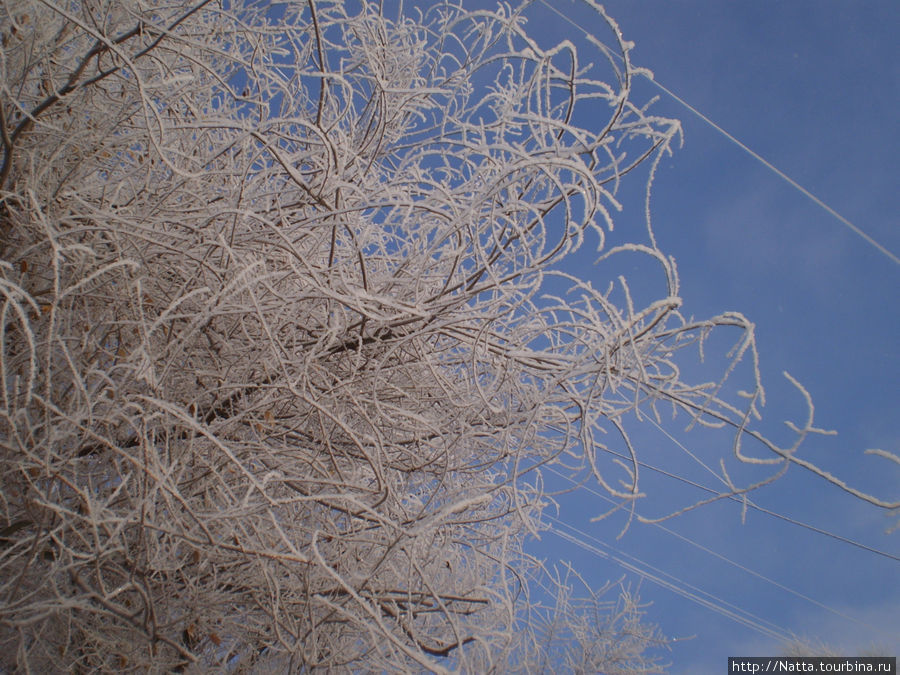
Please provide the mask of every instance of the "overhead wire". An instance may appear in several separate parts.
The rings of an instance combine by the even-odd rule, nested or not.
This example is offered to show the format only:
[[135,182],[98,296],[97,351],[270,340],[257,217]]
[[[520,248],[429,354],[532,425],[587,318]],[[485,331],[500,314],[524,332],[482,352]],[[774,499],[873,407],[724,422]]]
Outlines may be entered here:
[[[856,548],[900,563],[900,556],[874,547],[774,511],[761,506],[747,498],[746,504],[749,509],[765,514],[785,522],[827,537]],[[670,472],[641,460],[636,460],[638,466],[675,480],[713,495],[721,493],[709,487],[680,475]],[[605,448],[604,452],[618,458],[630,462],[635,461],[633,457]],[[743,505],[744,501],[743,496],[726,495],[724,498]],[[676,439],[663,430],[672,440],[683,448],[684,446]]]
[[[650,524],[672,536],[740,570],[790,594],[842,618],[858,624],[878,633],[878,628],[828,605],[775,580],[739,562],[733,560],[688,537],[666,527],[659,523],[654,522]],[[574,480],[550,467],[544,467],[545,470],[589,493],[606,501],[615,504],[615,500],[586,485],[578,485]],[[561,522],[554,518],[554,521]]]
[[[695,107],[656,80],[652,75],[638,70],[639,75],[644,75],[648,81],[698,117],[746,153],[756,160],[833,217],[855,234],[877,250],[895,264],[900,264],[900,258],[870,235],[839,212],[737,138]],[[536,0],[590,38],[599,41],[597,37],[591,34],[582,26],[545,0]],[[621,56],[607,46],[609,53],[622,60]]]
[[599,557],[612,561],[627,570],[641,577],[673,592],[697,604],[771,638],[787,642],[793,637],[790,631],[778,625],[697,587],[635,557],[620,551],[613,552],[609,545],[577,528],[554,517],[545,514],[543,518],[550,531],[560,537]]
[[[776,512],[758,505],[747,497],[728,496],[728,500],[744,503],[751,509],[800,527],[885,558],[900,562],[900,556],[873,547],[832,532]],[[717,492],[711,488],[645,463],[639,462],[640,466],[667,476],[712,494]],[[695,458],[700,464],[721,481],[721,477],[700,461],[675,437],[649,416],[646,416],[648,420],[668,438],[690,456]],[[613,451],[607,451],[626,459],[631,459]]]

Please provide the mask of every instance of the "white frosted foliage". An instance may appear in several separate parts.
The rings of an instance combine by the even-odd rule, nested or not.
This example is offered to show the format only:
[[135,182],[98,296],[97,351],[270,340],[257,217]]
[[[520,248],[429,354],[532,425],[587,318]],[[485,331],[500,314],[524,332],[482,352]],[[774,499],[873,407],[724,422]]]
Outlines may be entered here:
[[[527,538],[543,529],[543,466],[603,490],[628,508],[646,497],[630,428],[664,418],[733,431],[726,495],[742,495],[799,464],[876,505],[897,506],[855,490],[801,456],[800,441],[816,433],[809,395],[798,385],[810,414],[791,426],[796,440],[780,446],[755,429],[763,401],[752,323],[737,312],[697,321],[682,315],[676,263],[658,248],[650,227],[613,229],[622,181],[650,182],[657,161],[679,137],[678,125],[631,101],[630,46],[598,5],[595,13],[624,59],[624,67],[598,42],[588,55],[530,38],[522,6],[468,12],[456,2],[386,3],[266,3],[13,0],[0,7],[0,649],[0,672],[281,672],[536,671],[549,663],[592,672],[658,672],[649,649],[659,641],[630,592],[610,601],[584,588],[575,571],[560,575],[524,553]],[[711,382],[690,381],[678,365],[723,333],[734,345]],[[659,290],[649,301],[615,264],[627,256],[642,260]],[[601,251],[588,281],[569,263],[584,245]],[[771,470],[767,478],[741,482],[742,464]],[[555,607],[539,599],[542,587],[556,595]]]

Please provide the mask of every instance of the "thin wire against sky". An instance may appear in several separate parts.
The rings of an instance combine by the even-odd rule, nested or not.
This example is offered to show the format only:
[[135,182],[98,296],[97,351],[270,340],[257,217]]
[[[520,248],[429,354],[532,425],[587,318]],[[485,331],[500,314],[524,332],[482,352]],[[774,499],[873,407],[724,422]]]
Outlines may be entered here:
[[[753,158],[821,208],[895,264],[900,264],[900,258],[890,250],[823,200],[788,175],[699,110],[644,71],[637,71],[637,74],[643,75],[655,86],[702,120],[747,154]],[[537,0],[543,5],[588,37],[599,41],[597,37],[545,0]],[[609,49],[609,53],[621,60],[621,56],[614,50]]]

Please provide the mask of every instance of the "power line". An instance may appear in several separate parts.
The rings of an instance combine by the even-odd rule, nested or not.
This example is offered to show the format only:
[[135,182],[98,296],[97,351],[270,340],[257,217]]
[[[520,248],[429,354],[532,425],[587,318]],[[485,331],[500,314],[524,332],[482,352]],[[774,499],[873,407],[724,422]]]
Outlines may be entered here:
[[[631,555],[619,551],[614,553],[607,544],[571,525],[545,514],[543,517],[550,531],[560,537],[603,559],[611,560],[625,569],[702,606],[771,638],[785,641],[791,638],[790,632],[774,623],[757,616],[746,610],[692,585]],[[633,562],[625,559],[630,558]]]
[[[719,553],[686,536],[667,528],[660,523],[650,523],[659,529],[724,562],[738,569],[796,597],[806,601],[844,619],[857,623],[877,633],[879,629],[813,598],[783,584]],[[583,490],[608,502],[616,504],[615,500],[586,485],[578,485],[574,480],[550,467],[545,467],[544,471],[549,471],[560,478],[569,482]]]
[[[888,552],[785,515],[758,505],[747,497],[725,494],[722,498],[744,505],[748,508],[810,531],[873,554],[895,561],[900,562],[900,556]],[[622,454],[608,448],[603,448],[603,452],[631,463],[635,462],[638,466],[683,483],[712,495],[723,494],[705,485],[658,467],[628,455]],[[681,442],[654,421],[650,416],[645,417],[663,433],[690,456],[694,457]],[[698,462],[715,476],[722,479],[698,459]],[[572,481],[555,470],[550,471],[568,480]]]
[[[717,131],[742,150],[789,184],[885,256],[895,264],[900,264],[900,258],[836,210],[763,157],[700,111],[656,80],[648,73],[638,72],[647,77],[648,81],[686,108]],[[590,38],[599,42],[596,36],[592,35],[583,27],[545,0],[537,0],[543,5]],[[622,57],[615,51],[604,45],[609,52],[621,61]]]
[[[749,508],[811,531],[877,555],[900,562],[900,556],[878,549],[827,530],[811,525],[760,506],[755,503],[748,498],[739,498],[730,494],[729,500],[746,504]],[[716,490],[651,465],[641,462],[637,462],[643,467],[697,488],[712,494],[718,494]],[[720,480],[722,479],[692,453],[676,438],[649,416],[646,416],[648,420],[668,438],[706,469]],[[607,450],[611,454],[630,460],[632,458]]]
[[752,157],[758,161],[812,201],[884,255],[895,264],[900,264],[900,258],[856,225],[771,163],[687,102],[654,79],[648,78],[653,84],[689,110],[716,130]]

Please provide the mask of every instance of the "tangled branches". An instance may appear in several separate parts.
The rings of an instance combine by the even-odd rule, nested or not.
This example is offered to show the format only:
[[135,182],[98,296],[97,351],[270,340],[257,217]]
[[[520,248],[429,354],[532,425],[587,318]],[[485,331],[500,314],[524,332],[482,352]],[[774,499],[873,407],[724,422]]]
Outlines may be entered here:
[[[659,266],[666,283],[659,300],[636,307],[624,281],[601,291],[558,266],[590,237],[604,247],[619,181],[640,164],[667,152],[679,128],[631,103],[628,47],[598,6],[597,16],[617,42],[625,66],[600,50],[587,65],[569,42],[544,48],[528,36],[520,10],[467,11],[452,1],[390,17],[374,3],[253,4],[236,9],[209,0],[150,8],[136,2],[20,2],[7,3],[2,15],[2,91],[0,401],[0,607],[1,664],[41,670],[325,669],[502,671],[539,669],[564,633],[576,644],[572,664],[652,672],[656,665],[641,650],[658,639],[651,629],[637,630],[638,605],[626,594],[602,631],[569,596],[569,581],[548,576],[522,550],[546,505],[538,467],[588,474],[624,504],[641,498],[636,457],[625,427],[630,415],[662,404],[765,443],[768,455],[744,458],[784,468],[796,458],[748,428],[763,391],[757,379],[743,408],[724,400],[719,386],[684,383],[673,356],[719,328],[740,333],[733,360],[756,362],[751,323],[734,313],[695,323],[680,316],[677,273],[652,239],[608,245],[604,257],[636,252]],[[543,615],[527,593],[539,577],[560,589],[558,612]],[[632,455],[631,465],[609,457],[609,430]],[[641,638],[615,652],[610,643],[619,624]],[[815,431],[810,417],[797,439]]]

